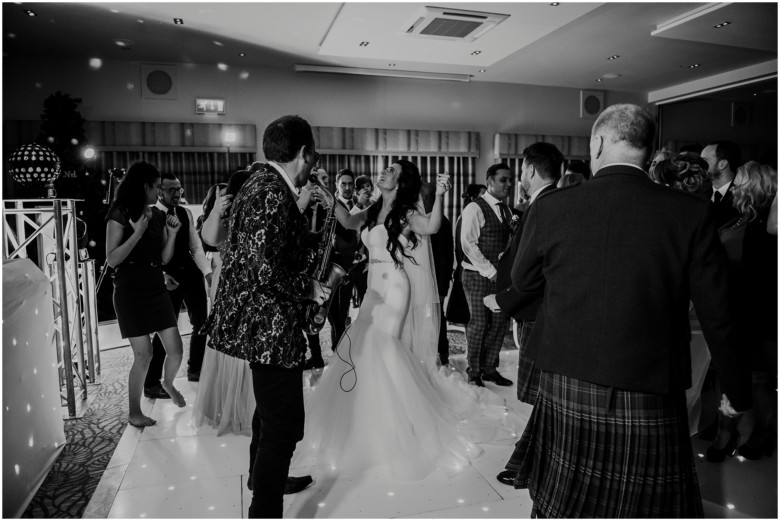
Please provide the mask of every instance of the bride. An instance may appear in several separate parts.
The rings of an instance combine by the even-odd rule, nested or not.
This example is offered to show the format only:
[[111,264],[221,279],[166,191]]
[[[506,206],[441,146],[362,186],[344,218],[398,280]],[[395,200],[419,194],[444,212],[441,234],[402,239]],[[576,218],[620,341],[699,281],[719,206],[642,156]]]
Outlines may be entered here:
[[431,214],[425,215],[419,198],[421,181],[417,167],[409,161],[399,159],[380,174],[376,185],[382,193],[380,199],[367,209],[351,215],[337,204],[336,217],[345,228],[362,229],[361,238],[369,253],[368,287],[357,317],[343,335],[321,378],[306,398],[306,421],[304,438],[298,445],[291,465],[297,467],[320,465],[327,471],[344,475],[381,465],[388,466],[394,479],[416,482],[438,469],[450,475],[468,466],[469,461],[481,453],[478,442],[513,444],[521,422],[512,423],[502,400],[485,389],[469,386],[461,379],[443,374],[435,365],[438,334],[438,325],[431,310],[438,295],[433,277],[430,247],[427,236],[438,231],[442,216],[443,195],[451,186],[448,174],[438,175],[434,205]]

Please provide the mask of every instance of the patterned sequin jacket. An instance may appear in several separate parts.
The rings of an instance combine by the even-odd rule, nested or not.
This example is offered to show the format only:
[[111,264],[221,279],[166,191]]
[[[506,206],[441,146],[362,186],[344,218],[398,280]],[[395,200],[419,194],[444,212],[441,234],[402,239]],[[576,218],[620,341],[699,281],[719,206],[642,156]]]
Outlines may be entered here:
[[250,362],[289,368],[297,367],[305,361],[306,340],[302,330],[307,304],[312,303],[304,299],[309,291],[309,277],[306,273],[314,262],[315,250],[307,230],[307,221],[301,214],[286,182],[270,165],[251,176],[235,197],[226,221],[227,237],[222,247],[223,264],[219,284],[212,311],[204,327],[210,337],[210,344],[227,354]]

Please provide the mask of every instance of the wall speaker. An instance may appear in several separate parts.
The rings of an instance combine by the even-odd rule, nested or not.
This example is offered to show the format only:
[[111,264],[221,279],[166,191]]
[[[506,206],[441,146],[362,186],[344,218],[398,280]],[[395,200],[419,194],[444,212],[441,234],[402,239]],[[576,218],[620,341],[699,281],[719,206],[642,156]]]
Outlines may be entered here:
[[141,74],[142,96],[145,99],[177,99],[177,72],[176,65],[152,64],[141,64]]
[[604,91],[582,90],[580,92],[580,118],[596,118],[604,108]]
[[750,104],[741,102],[731,102],[731,127],[743,128],[749,126],[750,124],[751,109]]

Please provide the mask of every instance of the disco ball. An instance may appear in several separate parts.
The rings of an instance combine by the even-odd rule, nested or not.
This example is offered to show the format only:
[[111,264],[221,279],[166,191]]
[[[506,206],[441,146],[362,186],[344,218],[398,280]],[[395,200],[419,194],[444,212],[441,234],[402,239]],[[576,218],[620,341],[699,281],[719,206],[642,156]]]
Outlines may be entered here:
[[60,161],[57,155],[49,148],[36,144],[28,144],[20,147],[13,152],[9,159],[9,172],[13,180],[24,186],[35,187],[45,187],[56,180],[60,174]]

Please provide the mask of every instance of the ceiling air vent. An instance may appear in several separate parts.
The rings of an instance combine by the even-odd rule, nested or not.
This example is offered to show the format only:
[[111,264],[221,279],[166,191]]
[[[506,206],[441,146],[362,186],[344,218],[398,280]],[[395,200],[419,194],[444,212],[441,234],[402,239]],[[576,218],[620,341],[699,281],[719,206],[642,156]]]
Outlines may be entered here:
[[401,29],[408,35],[423,38],[431,38],[472,42],[485,34],[510,15],[427,6],[410,22]]

